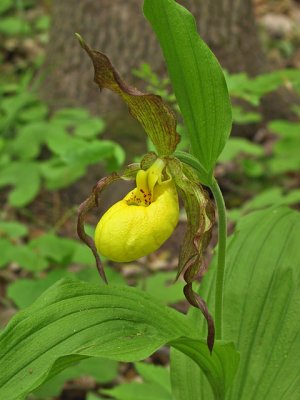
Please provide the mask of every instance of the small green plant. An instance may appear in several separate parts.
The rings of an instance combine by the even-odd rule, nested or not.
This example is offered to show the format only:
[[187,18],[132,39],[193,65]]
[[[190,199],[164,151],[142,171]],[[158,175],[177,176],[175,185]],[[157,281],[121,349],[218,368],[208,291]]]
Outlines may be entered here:
[[49,28],[50,19],[48,15],[38,15],[33,18],[32,17],[29,21],[26,17],[26,11],[32,7],[35,1],[27,0],[22,0],[18,1],[12,0],[2,0],[0,7],[0,14],[1,18],[0,25],[0,35],[4,37],[26,37],[34,35],[32,34],[43,32]]
[[[171,346],[170,381],[166,373],[141,364],[134,364],[145,383],[102,391],[100,395],[112,395],[120,399],[147,393],[154,399],[197,400],[297,399],[299,384],[299,321],[297,310],[299,302],[299,257],[298,233],[300,226],[299,212],[285,207],[271,207],[240,218],[235,232],[227,245],[227,229],[225,203],[214,174],[215,165],[227,141],[231,127],[231,108],[225,79],[217,60],[199,36],[192,14],[172,0],[144,0],[144,12],[158,38],[164,54],[174,92],[189,136],[190,153],[177,150],[178,138],[174,113],[158,96],[141,93],[124,82],[105,55],[92,49],[79,37],[80,43],[94,63],[96,84],[117,92],[129,106],[131,114],[141,123],[154,145],[156,153],[147,154],[141,162],[128,166],[122,174],[114,173],[98,181],[91,195],[79,208],[78,233],[93,251],[100,275],[105,282],[106,276],[96,246],[103,252],[102,246],[85,232],[86,214],[98,204],[99,196],[106,186],[122,179],[136,180],[136,189],[130,192],[129,203],[123,204],[130,215],[159,203],[158,199],[170,185],[183,197],[188,216],[188,229],[180,251],[178,275],[183,272],[185,282],[184,294],[193,307],[187,316],[166,306],[149,294],[136,288],[116,284],[102,285],[71,279],[61,280],[49,288],[31,305],[14,316],[0,336],[0,395],[9,400],[23,398],[63,370],[79,361],[102,357],[115,361],[135,362],[146,358],[163,345]],[[136,241],[136,248],[144,247],[145,255],[150,251],[143,236],[140,244],[138,233],[134,237],[122,225],[124,216],[120,215],[120,227],[114,222],[110,227],[112,236],[106,239],[111,248],[106,255],[112,258],[117,247],[119,260],[120,245],[130,247],[125,236]],[[208,187],[215,199],[218,215],[218,244],[216,253],[208,270],[203,264],[203,252],[208,244],[214,219],[210,201],[202,186]],[[175,216],[166,214],[164,205],[162,214],[152,215],[148,223],[160,227]],[[198,274],[202,280],[196,294],[192,285]],[[142,204],[144,194],[150,194],[151,205]],[[139,217],[131,221],[132,225],[144,223]],[[147,232],[152,234],[154,228],[148,225]],[[174,195],[168,200],[174,207]],[[19,235],[26,234],[19,226]],[[12,228],[4,227],[8,235]],[[88,398],[95,399],[94,392]]]
[[111,171],[120,167],[124,161],[125,154],[122,148],[115,142],[98,138],[105,128],[105,124],[102,118],[92,117],[87,110],[76,108],[62,109],[50,116],[46,105],[38,99],[35,93],[30,90],[30,76],[25,75],[19,85],[14,86],[2,84],[0,88],[0,94],[2,98],[0,109],[0,187],[12,187],[8,196],[9,204],[15,207],[22,207],[33,201],[42,187],[52,190],[64,188],[70,185],[84,175],[89,165],[103,161],[107,169]]
[[[233,122],[236,124],[247,124],[261,121],[261,116],[257,108],[265,95],[283,86],[290,90],[300,92],[300,81],[298,69],[285,69],[277,71],[266,73],[258,76],[254,78],[250,78],[246,73],[230,74],[225,70],[224,73],[229,93],[233,102],[232,111]],[[143,63],[139,68],[132,71],[134,75],[146,82],[148,91],[156,94],[160,96],[171,105],[178,114],[180,114],[180,109],[178,106],[176,98],[172,91],[170,79],[166,77],[162,79],[152,70],[149,64]],[[236,105],[236,100],[242,100],[245,106]],[[230,138],[227,144],[231,142],[235,138]]]

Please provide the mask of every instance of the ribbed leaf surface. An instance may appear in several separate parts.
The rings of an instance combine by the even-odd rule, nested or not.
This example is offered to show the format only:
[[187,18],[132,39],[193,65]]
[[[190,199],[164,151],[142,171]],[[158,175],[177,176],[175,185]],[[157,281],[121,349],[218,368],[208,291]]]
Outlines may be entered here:
[[[234,341],[241,356],[240,365],[233,385],[226,396],[227,400],[299,400],[300,377],[299,373],[300,367],[299,357],[300,351],[300,320],[299,315],[300,293],[300,248],[299,244],[300,214],[287,208],[278,208],[265,210],[251,214],[242,220],[228,247],[228,260],[225,279],[224,332],[225,339]],[[205,378],[195,370],[188,375],[186,371],[194,365],[188,358],[174,351],[172,369],[175,400],[209,400],[214,398]],[[209,308],[213,308],[213,285],[215,269],[215,264],[201,285],[201,294],[208,299]],[[197,317],[195,312],[192,318],[196,324]],[[189,384],[193,379],[194,385]]]
[[[33,305],[17,314],[0,336],[0,399],[12,400],[23,397],[51,376],[67,367],[70,363],[81,359],[85,356],[99,356],[122,361],[133,361],[146,358],[161,346],[170,342],[178,347],[176,340],[188,335],[192,338],[190,351],[200,353],[193,356],[208,375],[211,384],[219,385],[225,390],[228,386],[227,378],[222,368],[222,359],[227,352],[233,352],[234,358],[236,353],[230,344],[216,343],[211,357],[204,341],[199,340],[195,349],[195,338],[199,337],[199,332],[190,325],[185,316],[172,309],[165,307],[142,291],[132,288],[120,286],[98,286],[83,282],[67,280],[59,282],[44,293]],[[184,338],[185,347],[189,350],[189,339]]]

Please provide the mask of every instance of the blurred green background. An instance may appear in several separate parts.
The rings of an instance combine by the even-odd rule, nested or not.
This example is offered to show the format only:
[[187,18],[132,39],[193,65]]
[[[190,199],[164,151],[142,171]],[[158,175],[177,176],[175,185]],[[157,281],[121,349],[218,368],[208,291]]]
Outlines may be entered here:
[[[116,96],[104,91],[101,95],[93,81],[93,73],[90,62],[76,41],[74,32],[79,32],[93,47],[106,52],[126,80],[140,88],[160,95],[174,108],[178,117],[178,129],[183,138],[178,148],[188,150],[189,143],[156,40],[142,14],[140,2],[73,0],[0,0],[0,60],[1,64],[0,87],[0,305],[0,330],[14,313],[30,304],[47,288],[63,276],[95,282],[98,278],[91,252],[76,238],[76,215],[78,206],[88,195],[98,179],[141,157],[148,150],[152,150],[151,144]],[[300,96],[300,2],[295,0],[245,0],[239,9],[226,10],[218,0],[212,10],[208,0],[195,0],[188,2],[182,1],[195,15],[201,34],[216,54],[224,70],[233,105],[234,128],[233,133],[220,158],[216,173],[226,200],[231,232],[241,215],[275,204],[284,204],[299,209],[300,199]],[[167,349],[162,349],[144,363],[124,364],[106,360],[89,359],[73,366],[45,384],[28,398],[35,399],[171,399]],[[186,312],[187,306],[183,298],[181,281],[173,285],[178,251],[185,227],[184,212],[173,236],[156,253],[130,264],[120,265],[106,262],[109,282],[136,285],[157,297],[161,302]],[[126,188],[115,189],[106,196],[98,214],[91,215],[88,228],[91,234],[100,214],[114,200],[119,199]],[[216,241],[215,233],[207,259]]]

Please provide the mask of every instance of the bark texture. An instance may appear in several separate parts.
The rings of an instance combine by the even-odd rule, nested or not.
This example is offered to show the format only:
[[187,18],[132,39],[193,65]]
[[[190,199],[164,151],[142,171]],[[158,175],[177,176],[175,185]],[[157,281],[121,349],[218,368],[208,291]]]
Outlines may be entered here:
[[[46,78],[40,93],[53,109],[64,106],[88,107],[91,112],[104,117],[108,125],[106,136],[126,147],[127,161],[132,162],[134,156],[143,154],[146,150],[145,135],[138,124],[128,113],[126,107],[116,95],[106,90],[99,94],[99,90],[93,80],[93,68],[91,62],[78,43],[74,33],[79,32],[90,46],[107,54],[125,81],[143,90],[142,82],[135,79],[131,72],[133,68],[137,68],[141,62],[146,62],[158,73],[164,74],[165,67],[161,51],[155,36],[142,13],[143,0],[53,0],[53,21],[44,69]],[[231,72],[245,71],[251,75],[255,75],[268,69],[259,38],[254,16],[252,0],[177,0],[194,14],[201,35],[216,55],[222,66]],[[79,202],[88,195],[97,178],[104,175],[106,171],[98,167],[91,167],[85,179],[78,183],[70,192],[72,196],[72,203]],[[108,194],[108,200],[113,196],[121,197],[116,186],[112,195]],[[283,110],[277,97],[275,102]],[[253,127],[250,128],[250,136],[254,133]]]
[[257,75],[266,69],[266,59],[263,52],[254,15],[252,0],[196,0],[192,1],[181,1],[196,17],[199,32],[220,61],[221,65],[231,73],[244,71],[251,75]]
[[[138,67],[141,62],[149,63],[156,72],[163,72],[165,68],[160,48],[153,32],[142,14],[142,0],[97,0],[53,0],[53,22],[45,65],[47,78],[42,89],[42,94],[54,107],[66,105],[88,106],[91,111],[103,114],[116,114],[116,110],[122,109],[121,102],[115,96],[107,91],[100,96],[97,88],[92,81],[93,72],[90,61],[77,43],[74,32],[79,32],[92,47],[106,53],[124,78],[134,84],[135,80],[131,73],[132,69]],[[250,75],[254,75],[264,70],[265,65],[264,58],[258,36],[253,13],[251,0],[181,0],[180,3],[188,8],[195,16],[201,34],[217,56],[223,66],[231,72],[247,71]]]

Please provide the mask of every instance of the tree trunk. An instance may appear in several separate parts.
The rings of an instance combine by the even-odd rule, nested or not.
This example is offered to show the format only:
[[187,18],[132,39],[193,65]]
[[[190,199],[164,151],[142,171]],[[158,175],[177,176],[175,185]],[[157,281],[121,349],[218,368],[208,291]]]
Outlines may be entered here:
[[[86,106],[94,113],[104,117],[108,125],[109,139],[115,139],[129,150],[128,158],[145,151],[145,140],[140,140],[142,133],[139,124],[129,116],[126,108],[115,94],[105,90],[100,94],[92,79],[93,69],[90,60],[80,47],[73,33],[78,32],[94,48],[106,53],[125,80],[143,90],[143,83],[131,74],[132,69],[136,68],[143,62],[150,64],[154,71],[164,75],[165,67],[160,47],[150,26],[143,16],[141,0],[63,0],[53,0],[53,22],[46,59],[45,68],[47,77],[41,90],[42,96],[54,108],[65,106]],[[222,66],[232,72],[246,71],[252,76],[264,70],[264,58],[256,28],[251,0],[178,0],[194,14],[201,34],[221,62]]]
[[[93,73],[90,61],[78,44],[73,32],[79,32],[91,46],[109,55],[111,60],[124,78],[134,84],[135,80],[131,73],[132,69],[138,67],[141,62],[149,63],[155,72],[161,72],[165,70],[162,54],[157,41],[148,23],[144,18],[142,13],[141,0],[98,0],[53,0],[53,21],[46,61],[47,78],[42,89],[43,96],[55,106],[67,105],[86,106],[94,112],[99,112],[104,115],[117,113],[121,106],[121,101],[113,94],[106,92],[100,95],[92,80]],[[253,13],[251,0],[181,0],[182,4],[190,9],[195,16],[202,36],[219,59],[223,67],[232,72],[245,71],[252,75],[259,73],[264,70],[264,58],[257,32]]]
[[252,0],[218,0],[214,1],[208,0],[195,0],[191,2],[185,1],[181,3],[186,5],[196,17],[199,33],[220,61],[221,65],[231,73],[246,72],[250,75],[254,76],[262,72],[266,69],[266,59],[263,52],[253,11],[253,7]]
[[[142,15],[142,0],[53,0],[53,21],[45,65],[46,78],[41,89],[42,96],[54,108],[66,106],[88,107],[91,112],[103,117],[107,123],[107,135],[110,139],[115,140],[126,148],[127,160],[132,162],[134,156],[143,154],[146,149],[145,136],[139,125],[130,115],[118,96],[106,90],[101,93],[93,82],[93,68],[90,60],[77,42],[74,33],[78,32],[94,48],[107,54],[114,65],[128,83],[135,84],[143,91],[142,82],[137,80],[131,73],[133,68],[137,68],[143,62],[149,63],[155,72],[164,75],[165,67],[161,51],[155,36],[150,26]],[[232,73],[244,71],[253,76],[267,70],[267,63],[263,53],[256,26],[251,0],[178,0],[194,14],[201,35],[216,55],[222,66]],[[86,188],[80,187],[80,197],[84,199],[84,193],[88,194],[95,181],[95,176],[100,177],[105,172],[98,169],[91,169],[84,181]],[[253,136],[254,131],[252,126],[250,132]]]

